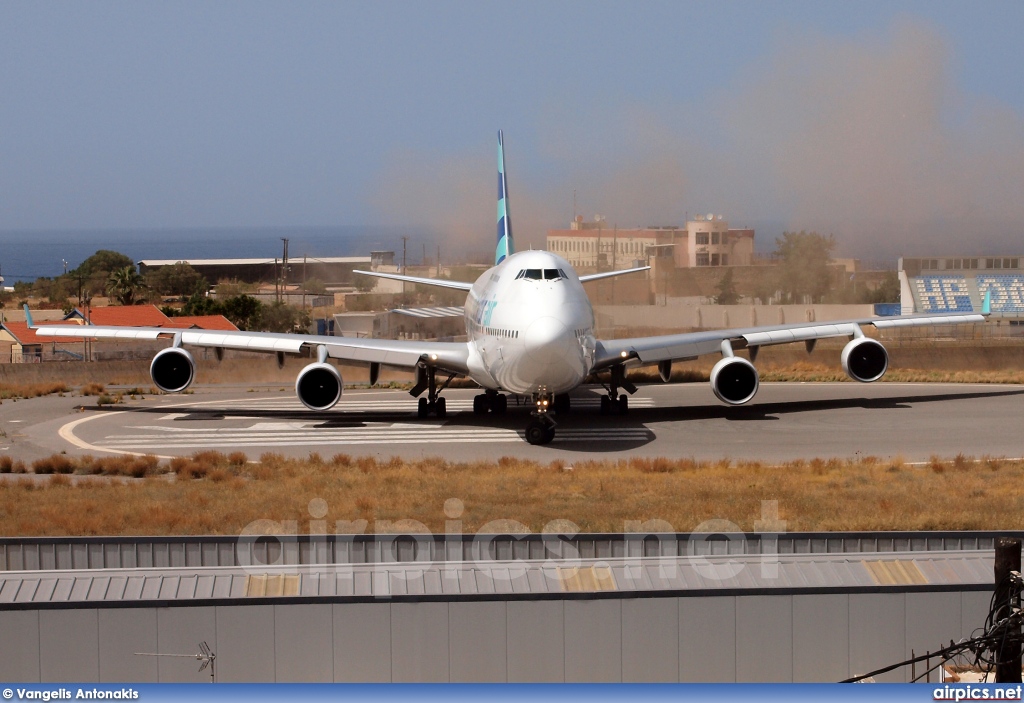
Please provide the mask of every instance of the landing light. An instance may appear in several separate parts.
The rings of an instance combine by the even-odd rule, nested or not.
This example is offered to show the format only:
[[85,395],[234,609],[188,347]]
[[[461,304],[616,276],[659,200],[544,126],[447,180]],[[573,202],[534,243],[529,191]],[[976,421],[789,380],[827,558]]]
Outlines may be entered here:
[[436,361],[438,357],[437,354],[430,354],[431,360]]
[[628,356],[628,352],[626,351],[623,351],[619,353],[622,358],[626,358]]

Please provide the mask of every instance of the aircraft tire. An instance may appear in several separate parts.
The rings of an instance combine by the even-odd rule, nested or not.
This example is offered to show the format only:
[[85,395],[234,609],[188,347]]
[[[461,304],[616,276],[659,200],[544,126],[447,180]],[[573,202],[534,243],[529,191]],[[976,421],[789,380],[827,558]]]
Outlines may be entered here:
[[506,413],[507,409],[508,398],[505,394],[500,394],[495,397],[492,406],[492,411],[498,414],[502,414]]
[[527,426],[525,434],[528,442],[533,445],[541,445],[549,443],[554,438],[554,430],[541,420],[535,420],[530,422]]
[[473,413],[476,415],[482,415],[486,413],[486,408],[484,404],[486,396],[481,394],[477,394],[479,395],[474,396],[473,403]]
[[560,414],[568,414],[571,409],[571,400],[569,394],[560,394],[555,396],[554,403],[554,410]]
[[435,413],[438,418],[446,418],[446,401],[444,397],[439,397],[436,402],[435,409]]
[[417,410],[417,414],[420,419],[426,418],[429,413],[429,406],[428,402],[426,398],[421,397],[418,402]]
[[605,415],[610,414],[611,402],[611,398],[607,395],[601,395],[600,398],[600,414]]
[[628,396],[625,394],[621,394],[618,399],[618,403],[617,408],[619,413],[623,415],[628,414]]

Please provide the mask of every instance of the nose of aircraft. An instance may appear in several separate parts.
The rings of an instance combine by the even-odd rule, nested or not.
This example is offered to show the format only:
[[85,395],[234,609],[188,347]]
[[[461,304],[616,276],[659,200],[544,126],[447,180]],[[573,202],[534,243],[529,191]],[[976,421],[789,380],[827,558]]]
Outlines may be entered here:
[[547,364],[564,357],[568,349],[569,335],[565,324],[553,317],[541,317],[532,322],[526,329],[523,338],[524,347],[527,354],[536,362]]
[[522,337],[525,352],[520,363],[516,364],[517,374],[527,388],[542,389],[552,392],[561,392],[571,389],[581,382],[586,373],[581,349],[572,332],[561,320],[548,316],[537,318],[527,326]]

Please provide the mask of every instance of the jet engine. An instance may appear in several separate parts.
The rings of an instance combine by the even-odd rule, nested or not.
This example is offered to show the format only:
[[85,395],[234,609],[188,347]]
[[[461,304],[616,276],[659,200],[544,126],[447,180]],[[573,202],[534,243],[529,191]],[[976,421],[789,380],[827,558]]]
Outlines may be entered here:
[[885,373],[888,366],[888,355],[883,345],[876,340],[866,337],[852,339],[844,348],[841,355],[841,361],[843,369],[852,379],[865,383],[879,380]]
[[321,411],[329,409],[335,405],[341,397],[343,390],[342,378],[337,368],[330,364],[323,362],[308,364],[299,374],[296,380],[296,394],[300,401],[310,410]]
[[155,355],[151,363],[150,370],[151,377],[155,385],[161,390],[168,393],[175,393],[183,391],[190,386],[194,379],[195,365],[192,355],[185,349],[178,347],[171,347],[162,350]]
[[710,381],[714,394],[722,401],[731,405],[741,405],[751,400],[757,392],[759,385],[759,375],[752,363],[745,358],[733,356],[723,358],[716,363],[710,374]]

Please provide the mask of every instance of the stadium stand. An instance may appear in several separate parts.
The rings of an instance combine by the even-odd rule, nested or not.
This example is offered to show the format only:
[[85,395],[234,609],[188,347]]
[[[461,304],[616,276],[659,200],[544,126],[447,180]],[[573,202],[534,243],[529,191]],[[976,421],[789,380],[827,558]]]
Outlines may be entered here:
[[977,276],[977,284],[980,295],[983,297],[987,291],[991,291],[991,306],[993,312],[1010,313],[1024,313],[1024,274],[984,274]]
[[[921,312],[970,312],[974,310],[966,278],[962,276],[921,276],[914,279],[914,283]],[[993,305],[995,299],[993,294]]]

